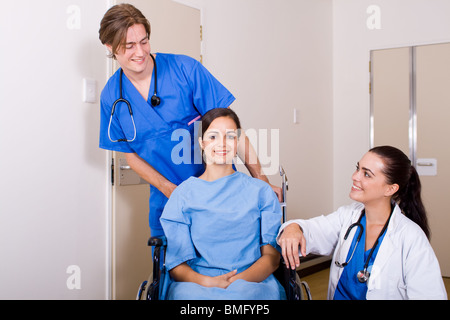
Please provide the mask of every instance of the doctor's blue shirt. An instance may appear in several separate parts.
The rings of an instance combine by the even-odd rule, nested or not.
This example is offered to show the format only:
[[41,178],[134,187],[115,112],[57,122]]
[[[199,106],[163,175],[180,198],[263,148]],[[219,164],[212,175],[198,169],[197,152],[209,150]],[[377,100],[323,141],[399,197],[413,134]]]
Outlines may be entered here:
[[[358,230],[355,234],[347,256],[347,261],[349,260],[355,246],[357,246],[353,257],[348,264],[345,266],[338,283],[334,296],[334,300],[366,300],[366,296],[368,288],[367,286],[367,282],[361,283],[357,278],[357,273],[364,269],[364,265],[369,255],[371,248],[365,251],[366,223],[366,216],[364,215],[361,219],[361,223],[363,227],[363,232],[360,241],[356,244],[358,235]],[[386,231],[385,230],[378,240],[378,244],[373,253],[368,264],[368,271],[371,272],[372,266],[385,235]]]

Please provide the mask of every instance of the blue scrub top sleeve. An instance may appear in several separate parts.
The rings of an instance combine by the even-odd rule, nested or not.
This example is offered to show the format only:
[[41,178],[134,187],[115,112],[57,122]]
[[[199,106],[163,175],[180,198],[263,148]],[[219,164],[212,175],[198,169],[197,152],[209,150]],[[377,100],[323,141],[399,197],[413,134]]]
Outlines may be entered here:
[[193,101],[195,106],[200,113],[204,114],[210,110],[216,108],[228,108],[235,99],[235,98],[203,65],[196,60],[192,70],[189,76],[189,80],[193,93]]

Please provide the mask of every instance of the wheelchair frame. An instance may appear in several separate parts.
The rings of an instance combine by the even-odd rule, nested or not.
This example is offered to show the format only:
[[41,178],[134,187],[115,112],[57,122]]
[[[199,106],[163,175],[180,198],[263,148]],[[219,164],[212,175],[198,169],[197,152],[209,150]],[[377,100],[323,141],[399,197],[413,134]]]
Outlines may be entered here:
[[[165,249],[167,245],[167,241],[165,236],[161,236],[157,237],[151,237],[148,241],[148,246],[153,246],[153,271],[149,278],[149,280],[143,281],[139,287],[136,300],[160,300],[160,287],[163,282],[165,274],[161,269],[161,249],[163,256],[163,263],[165,258]],[[287,267],[282,257],[279,268],[274,273],[274,275],[286,291],[287,300],[312,300],[309,286],[305,281],[301,281],[299,276],[296,271]],[[286,173],[280,164],[279,171],[280,175],[282,178],[282,194],[283,202],[280,203],[282,210],[282,222],[286,222],[287,216],[286,196],[288,189],[288,182]]]

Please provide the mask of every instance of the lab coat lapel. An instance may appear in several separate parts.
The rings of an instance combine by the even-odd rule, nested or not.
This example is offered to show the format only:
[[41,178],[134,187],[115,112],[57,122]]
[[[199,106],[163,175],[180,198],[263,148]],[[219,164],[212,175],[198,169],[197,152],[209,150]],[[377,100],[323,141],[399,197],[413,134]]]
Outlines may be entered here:
[[377,287],[377,284],[379,284],[378,278],[382,272],[387,262],[390,258],[392,254],[395,250],[397,246],[393,238],[395,234],[395,230],[398,225],[398,215],[401,214],[400,207],[396,206],[393,212],[387,229],[386,234],[381,244],[376,257],[371,271],[371,275],[369,279],[368,290],[371,290]]

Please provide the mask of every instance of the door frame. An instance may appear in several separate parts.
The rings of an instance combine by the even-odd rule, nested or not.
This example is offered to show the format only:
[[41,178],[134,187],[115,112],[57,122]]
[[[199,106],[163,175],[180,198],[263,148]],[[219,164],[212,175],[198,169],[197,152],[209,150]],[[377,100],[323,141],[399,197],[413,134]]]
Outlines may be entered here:
[[[107,176],[106,183],[107,219],[106,217],[107,224],[106,228],[107,240],[107,251],[106,255],[107,261],[107,268],[106,273],[107,275],[106,290],[107,299],[110,300],[114,298],[113,285],[114,267],[113,263],[114,255],[113,232],[114,222],[113,223],[114,215],[114,203],[113,205],[114,198],[113,193],[114,193],[112,181],[114,178],[113,165],[114,167],[114,155],[113,151],[108,150],[105,156],[107,157],[106,176]],[[203,7],[192,3],[188,0],[166,0],[198,10],[200,14],[200,26],[203,26],[204,16],[204,11]],[[118,64],[116,60],[106,57],[106,82],[111,77],[118,68]],[[119,3],[121,1],[113,0],[106,0],[107,5],[107,9]],[[203,37],[200,42],[200,59],[203,55]]]

